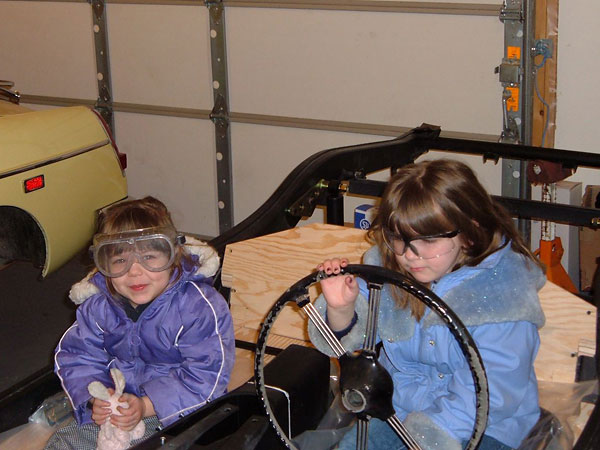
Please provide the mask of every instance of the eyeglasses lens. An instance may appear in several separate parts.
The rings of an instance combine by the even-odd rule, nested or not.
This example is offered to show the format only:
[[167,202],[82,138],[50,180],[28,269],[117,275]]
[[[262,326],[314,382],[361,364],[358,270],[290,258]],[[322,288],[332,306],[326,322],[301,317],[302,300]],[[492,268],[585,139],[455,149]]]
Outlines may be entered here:
[[163,238],[154,238],[150,239],[131,242],[110,243],[101,246],[98,250],[96,257],[96,263],[101,271],[112,277],[117,277],[126,273],[135,261],[139,262],[142,266],[151,271],[158,271],[165,270],[169,265],[172,260],[173,254],[173,250],[168,240]]
[[136,249],[136,253],[141,264],[150,270],[159,270],[164,269],[171,259],[171,247],[166,239],[152,239],[152,240],[137,242]]
[[455,248],[454,240],[450,237],[417,237],[410,239],[403,239],[389,231],[383,233],[384,240],[389,249],[395,254],[402,257],[409,250],[416,256],[422,259],[431,259],[439,257],[449,253]]

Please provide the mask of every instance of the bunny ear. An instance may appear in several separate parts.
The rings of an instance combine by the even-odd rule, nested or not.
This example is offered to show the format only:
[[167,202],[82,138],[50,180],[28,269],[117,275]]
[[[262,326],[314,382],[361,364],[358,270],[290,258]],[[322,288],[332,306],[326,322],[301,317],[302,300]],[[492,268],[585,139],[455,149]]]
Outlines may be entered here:
[[88,391],[92,397],[102,399],[100,400],[109,401],[110,395],[107,389],[104,385],[98,381],[93,381],[88,386]]
[[125,383],[125,379],[122,373],[119,369],[115,368],[114,368],[110,370],[111,376],[113,379],[115,386],[115,394],[116,394],[120,396],[124,391]]

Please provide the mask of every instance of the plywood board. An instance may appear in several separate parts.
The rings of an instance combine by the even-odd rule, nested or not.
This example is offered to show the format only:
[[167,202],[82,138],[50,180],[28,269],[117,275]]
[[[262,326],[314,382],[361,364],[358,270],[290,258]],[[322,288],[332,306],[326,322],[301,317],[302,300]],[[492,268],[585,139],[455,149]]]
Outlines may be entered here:
[[[236,358],[234,368],[232,372],[228,388],[228,393],[248,382],[254,377],[254,369],[255,351],[240,348],[236,348]],[[284,349],[293,344],[300,345],[306,345],[311,346],[310,342],[285,337],[273,334],[270,334],[267,341],[267,345],[275,348]],[[236,328],[236,338],[249,342],[256,342],[257,331],[244,328]],[[264,354],[264,364],[266,365],[274,359],[276,355],[268,354]]]
[[536,374],[539,380],[570,383],[574,383],[577,359],[580,349],[585,354],[594,353],[595,347],[596,308],[588,303],[551,282],[547,282],[540,292],[540,299],[546,318],[546,324],[540,331],[541,345],[535,363]]
[[[227,247],[223,267],[223,285],[232,288],[231,307],[238,338],[255,343],[258,331],[264,318],[278,297],[291,285],[315,269],[317,264],[327,257],[346,256],[353,263],[360,263],[361,256],[370,245],[365,239],[365,232],[357,229],[318,224],[313,224],[233,244]],[[574,381],[578,353],[593,354],[595,350],[595,331],[596,309],[587,302],[548,281],[540,292],[540,299],[546,318],[546,325],[540,330],[541,346],[535,364],[538,380],[570,383]],[[296,307],[289,306],[279,316],[272,331],[270,345],[281,347],[286,345],[286,339],[306,340],[306,319]],[[311,298],[316,298],[316,289],[311,292]],[[284,340],[277,343],[278,337]]]
[[[371,246],[365,239],[365,231],[352,228],[320,224],[313,224],[237,243],[231,244],[226,247],[222,271],[222,281],[224,286],[231,288],[231,310],[236,327],[257,330],[274,303],[286,289],[305,276],[315,270],[316,266],[326,258],[346,256],[353,263],[359,263],[361,255]],[[303,340],[307,340],[306,329],[306,319],[298,308],[290,305],[285,307],[280,314],[272,330],[272,334]],[[311,297],[316,297],[316,288],[311,288]]]

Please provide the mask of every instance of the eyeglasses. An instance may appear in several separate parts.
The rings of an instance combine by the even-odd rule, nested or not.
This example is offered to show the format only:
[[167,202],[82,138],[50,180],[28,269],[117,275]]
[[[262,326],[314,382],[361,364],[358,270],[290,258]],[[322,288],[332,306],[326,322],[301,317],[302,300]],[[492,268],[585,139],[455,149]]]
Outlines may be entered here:
[[146,269],[153,272],[158,272],[168,269],[175,261],[176,247],[185,243],[185,237],[169,227],[151,227],[153,228],[138,229],[115,234],[96,234],[93,239],[93,246],[89,248],[93,255],[94,261],[99,271],[108,277],[114,278],[122,276],[128,272],[134,262],[138,262]]
[[449,253],[453,251],[456,246],[453,237],[457,236],[460,232],[459,230],[430,235],[420,236],[416,236],[411,238],[407,238],[394,233],[390,230],[384,228],[382,234],[385,245],[397,256],[403,256],[409,248],[419,259],[434,259]]

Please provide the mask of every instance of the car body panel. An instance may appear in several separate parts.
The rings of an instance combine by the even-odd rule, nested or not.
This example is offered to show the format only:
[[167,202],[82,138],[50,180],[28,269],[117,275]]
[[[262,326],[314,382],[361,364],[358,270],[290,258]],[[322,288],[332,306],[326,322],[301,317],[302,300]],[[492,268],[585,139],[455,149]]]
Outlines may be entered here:
[[[26,212],[36,221],[44,236],[46,259],[41,273],[45,276],[69,260],[90,241],[95,229],[97,211],[127,196],[127,182],[111,140],[95,113],[86,107],[68,107],[50,110],[30,112],[8,116],[0,117],[0,208],[7,206],[18,208]],[[26,194],[24,186],[26,180],[40,175],[44,176],[44,187]]]
[[0,118],[0,149],[18,149],[18,151],[3,151],[0,155],[0,177],[11,171],[22,169],[30,165],[43,163],[94,147],[109,143],[109,138],[93,112],[85,107],[69,107],[7,116]]
[[0,101],[0,116],[4,116],[9,115],[31,112],[31,109],[25,107],[20,105],[9,102],[4,101]]

